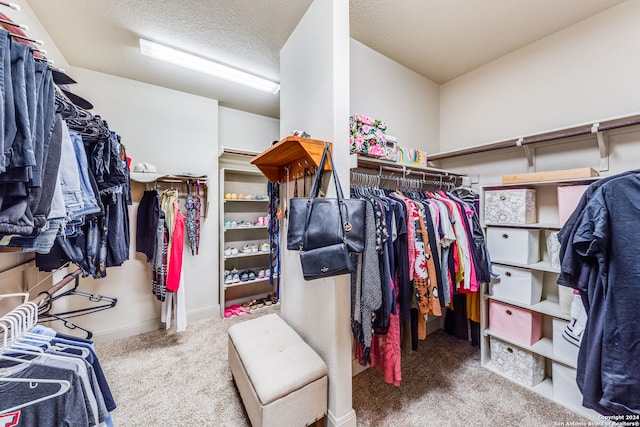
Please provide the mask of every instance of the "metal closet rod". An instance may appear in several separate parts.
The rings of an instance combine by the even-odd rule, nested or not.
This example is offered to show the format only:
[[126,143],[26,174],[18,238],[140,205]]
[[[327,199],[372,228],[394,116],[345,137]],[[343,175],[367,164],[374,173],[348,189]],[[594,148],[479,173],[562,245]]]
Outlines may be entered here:
[[68,274],[62,279],[47,290],[42,292],[35,297],[31,301],[39,306],[43,302],[47,299],[54,295],[67,284],[73,281],[82,274],[82,269],[78,269]]
[[454,181],[458,178],[462,178],[463,175],[452,173],[444,170],[440,173],[431,171],[423,171],[418,169],[400,168],[392,166],[382,165],[375,169],[364,167],[359,167],[354,170],[356,172],[363,171],[361,170],[377,171],[378,175],[382,175],[382,172],[401,173],[405,179],[411,175],[417,179],[421,177],[425,179],[426,177],[440,179],[446,179],[449,181]]

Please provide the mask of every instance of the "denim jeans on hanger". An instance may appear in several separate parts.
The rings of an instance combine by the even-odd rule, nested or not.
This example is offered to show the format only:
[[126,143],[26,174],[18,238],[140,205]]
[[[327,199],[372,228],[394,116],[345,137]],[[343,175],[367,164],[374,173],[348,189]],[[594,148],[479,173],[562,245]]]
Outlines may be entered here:
[[77,162],[77,166],[79,173],[82,200],[83,204],[83,208],[73,214],[78,215],[87,215],[96,213],[102,211],[96,200],[96,196],[91,185],[89,174],[90,173],[83,141],[79,134],[73,131],[69,131],[69,135],[72,142]]
[[5,140],[5,164],[7,168],[6,172],[0,175],[0,182],[28,182],[32,176],[31,168],[35,166],[35,159],[29,113],[29,102],[35,102],[35,67],[34,60],[28,45],[18,42],[10,42],[11,60],[11,77],[12,81],[16,128],[15,136],[12,141]]

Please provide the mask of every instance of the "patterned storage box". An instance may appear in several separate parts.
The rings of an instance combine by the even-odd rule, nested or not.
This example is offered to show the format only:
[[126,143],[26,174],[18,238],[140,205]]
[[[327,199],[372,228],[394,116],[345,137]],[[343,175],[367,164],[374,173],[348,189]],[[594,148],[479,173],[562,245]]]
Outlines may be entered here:
[[350,117],[350,141],[351,153],[355,153],[371,157],[380,158],[384,158],[386,154],[386,138],[385,134],[387,126],[385,122],[368,117],[360,114],[357,114]]
[[400,163],[411,166],[427,167],[427,153],[424,151],[403,146],[398,146],[398,157],[397,161]]
[[559,270],[561,269],[560,257],[560,253],[561,245],[558,238],[558,232],[550,230],[545,230],[546,245],[548,253],[552,268]]
[[517,346],[511,345],[493,336],[490,339],[490,347],[492,366],[497,370],[519,383],[532,387],[544,380],[545,376],[545,361],[544,357],[519,348]]
[[497,334],[513,340],[521,344],[530,346],[534,344],[542,338],[542,313],[532,311],[494,300],[490,300],[489,305],[489,329]]
[[397,163],[398,157],[397,138],[389,135],[385,135],[385,153],[382,159],[389,160]]
[[537,219],[536,212],[536,191],[533,189],[510,189],[508,190],[491,190],[485,192],[485,223],[490,224],[524,224],[535,223]]

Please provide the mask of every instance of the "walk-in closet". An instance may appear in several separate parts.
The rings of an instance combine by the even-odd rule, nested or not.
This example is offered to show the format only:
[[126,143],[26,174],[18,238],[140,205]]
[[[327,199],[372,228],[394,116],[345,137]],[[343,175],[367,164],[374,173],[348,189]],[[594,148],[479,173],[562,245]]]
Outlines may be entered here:
[[112,0],[16,0],[0,4],[0,426],[279,426],[380,427],[389,426],[640,425],[640,346],[638,245],[640,129],[639,1],[633,0],[485,0],[394,2],[354,0],[280,0],[271,2]]

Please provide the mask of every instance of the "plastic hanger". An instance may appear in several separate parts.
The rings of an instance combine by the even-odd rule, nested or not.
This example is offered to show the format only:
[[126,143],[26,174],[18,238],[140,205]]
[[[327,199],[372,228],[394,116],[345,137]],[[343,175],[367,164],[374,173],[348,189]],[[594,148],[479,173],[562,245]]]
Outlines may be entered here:
[[18,410],[19,409],[62,395],[68,391],[70,387],[70,383],[65,380],[46,379],[26,378],[16,378],[0,378],[0,382],[29,383],[31,388],[35,387],[39,384],[60,384],[60,389],[52,394],[45,396],[5,409],[0,409],[0,415]]

